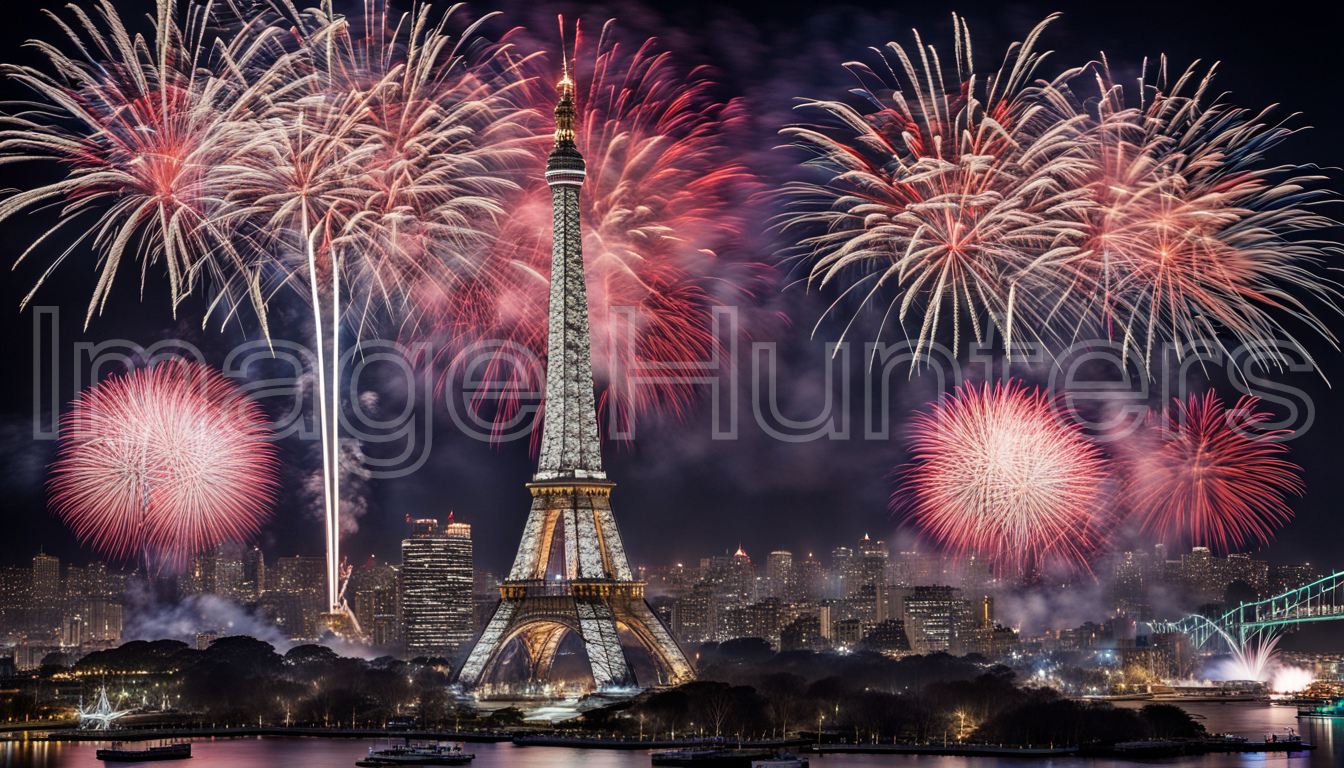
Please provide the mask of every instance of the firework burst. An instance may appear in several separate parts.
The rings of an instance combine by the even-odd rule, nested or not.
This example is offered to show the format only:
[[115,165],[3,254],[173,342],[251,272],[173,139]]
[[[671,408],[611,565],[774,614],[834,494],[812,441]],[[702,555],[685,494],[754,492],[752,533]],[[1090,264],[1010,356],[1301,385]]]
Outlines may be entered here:
[[[658,407],[678,414],[693,395],[694,385],[685,382],[690,365],[723,353],[711,329],[712,308],[742,302],[771,277],[766,267],[736,258],[732,251],[750,216],[745,202],[759,183],[734,156],[734,139],[746,119],[739,104],[717,99],[718,87],[706,70],[685,71],[651,39],[634,49],[619,43],[610,21],[596,38],[579,31],[575,46],[578,122],[577,141],[587,166],[587,178],[580,198],[595,374],[605,403],[613,398],[622,419]],[[503,339],[545,357],[549,283],[551,195],[541,175],[553,128],[539,120],[528,163],[530,181],[509,204],[510,216],[485,259],[447,287],[438,333],[458,342],[454,350],[475,339]],[[533,114],[548,115],[557,99],[554,90],[537,86],[527,92],[525,102]]]
[[1328,242],[1303,236],[1336,225],[1315,209],[1332,195],[1318,188],[1322,178],[1303,169],[1268,165],[1264,155],[1294,132],[1267,120],[1268,110],[1257,113],[1207,98],[1214,69],[1201,76],[1192,65],[1169,87],[1165,58],[1151,83],[1141,76],[1139,106],[1126,108],[1123,88],[1113,83],[1103,61],[1096,74],[1102,93],[1087,140],[1089,205],[1085,210],[1084,256],[1075,265],[1089,281],[1092,306],[1128,348],[1141,349],[1148,366],[1155,346],[1173,342],[1188,351],[1201,339],[1222,345],[1218,335],[1223,331],[1261,362],[1284,360],[1280,341],[1303,350],[1277,316],[1288,315],[1333,343],[1336,339],[1302,299],[1311,297],[1334,309],[1336,290],[1311,273],[1310,267],[1339,249]]
[[[39,40],[30,43],[48,59],[52,73],[28,67],[6,66],[3,73],[37,93],[40,103],[10,104],[0,122],[0,162],[52,161],[66,170],[59,181],[17,192],[0,203],[0,220],[58,205],[60,220],[19,258],[21,262],[41,246],[56,252],[24,304],[74,251],[88,244],[98,253],[102,264],[85,323],[104,306],[122,262],[133,256],[142,259],[141,285],[150,264],[161,261],[167,270],[173,308],[208,276],[223,290],[241,284],[265,321],[257,269],[243,260],[220,225],[222,198],[216,173],[227,166],[242,135],[236,126],[252,112],[263,90],[240,74],[255,69],[275,31],[251,24],[224,39],[208,34],[209,10],[191,3],[181,15],[174,0],[159,0],[151,39],[130,34],[109,0],[99,0],[95,17],[75,5],[69,8],[78,23],[72,26],[56,19],[76,53],[69,56],[56,46]],[[53,244],[66,231],[80,232],[66,247]]]
[[998,571],[1034,575],[1039,567],[1054,563],[1086,571],[1086,556],[1095,548],[1105,530],[1106,472],[1101,452],[1048,395],[1014,383],[961,387],[916,417],[912,429],[912,462],[895,501],[908,510],[915,525],[943,546],[957,553],[976,553],[990,557]]
[[472,25],[457,39],[446,32],[453,10],[437,17],[427,5],[395,18],[383,2],[368,2],[359,20],[330,14],[325,7],[291,11],[297,46],[269,66],[266,80],[275,87],[270,107],[251,128],[252,138],[226,174],[230,217],[312,307],[317,361],[317,405],[322,430],[329,600],[335,610],[339,597],[341,367],[343,331],[357,348],[367,326],[379,319],[413,324],[418,317],[417,287],[440,284],[453,268],[485,247],[495,219],[502,214],[501,195],[515,187],[508,177],[511,158],[520,153],[517,113],[505,100],[518,79],[516,63],[502,46],[483,42]]
[[276,450],[269,441],[269,427],[259,407],[213,369],[176,359],[107,380],[80,394],[62,420],[60,453],[52,468],[51,507],[82,541],[109,558],[124,560],[142,554],[170,565],[181,565],[194,553],[227,541],[248,541],[267,518],[276,488]]
[[813,158],[806,163],[824,177],[820,183],[793,183],[787,192],[794,209],[784,218],[784,229],[813,233],[800,242],[811,261],[809,282],[821,286],[848,282],[831,310],[851,299],[884,312],[883,326],[893,314],[904,327],[911,320],[919,349],[927,349],[949,315],[956,347],[965,321],[978,341],[986,338],[985,314],[1009,344],[1016,332],[1042,327],[1072,280],[1055,274],[1077,253],[1078,224],[1075,211],[1086,192],[1068,181],[1079,172],[1078,140],[1085,126],[1082,115],[1063,117],[1043,107],[1059,83],[1028,86],[1044,55],[1034,47],[1049,18],[1013,47],[998,72],[986,79],[975,75],[966,23],[955,16],[955,79],[948,81],[937,52],[916,34],[913,52],[893,42],[878,53],[879,70],[857,62],[846,65],[861,84],[854,92],[869,104],[865,111],[838,101],[809,101],[802,107],[825,115],[823,125],[786,128],[783,133]]
[[1289,451],[1281,439],[1287,432],[1261,428],[1271,415],[1257,410],[1258,398],[1244,396],[1230,411],[1214,393],[1208,393],[1184,403],[1177,401],[1168,415],[1151,415],[1143,434],[1129,446],[1126,457],[1126,503],[1144,531],[1170,542],[1210,547],[1219,551],[1232,551],[1252,542],[1267,543],[1276,529],[1293,515],[1285,500],[1288,495],[1300,495],[1303,489],[1298,467],[1282,457]]

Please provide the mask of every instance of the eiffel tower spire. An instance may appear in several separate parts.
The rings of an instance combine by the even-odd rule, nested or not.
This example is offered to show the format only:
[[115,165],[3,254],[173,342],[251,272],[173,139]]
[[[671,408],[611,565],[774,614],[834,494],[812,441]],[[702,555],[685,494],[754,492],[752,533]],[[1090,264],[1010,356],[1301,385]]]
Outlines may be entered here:
[[606,479],[602,469],[593,385],[589,323],[578,196],[586,175],[585,162],[576,145],[576,110],[574,88],[567,69],[559,85],[560,99],[555,109],[556,127],[554,147],[548,159],[545,176],[552,193],[554,230],[549,305],[547,372],[544,422],[539,465],[534,480],[579,479]]
[[[634,579],[610,505],[611,483],[602,468],[596,415],[578,197],[587,171],[576,143],[577,117],[574,86],[566,66],[557,106],[555,142],[544,173],[552,193],[554,232],[550,290],[545,416],[538,467],[529,488],[533,500],[513,567],[501,587],[501,601],[458,672],[458,681],[467,689],[494,684],[510,647],[517,648],[527,674],[524,685],[540,685],[549,681],[553,659],[562,639],[572,632],[583,640],[596,688],[604,691],[651,683],[677,684],[694,678],[694,671],[681,648],[644,599],[644,583]],[[657,681],[637,681],[620,638],[624,629],[654,661]]]

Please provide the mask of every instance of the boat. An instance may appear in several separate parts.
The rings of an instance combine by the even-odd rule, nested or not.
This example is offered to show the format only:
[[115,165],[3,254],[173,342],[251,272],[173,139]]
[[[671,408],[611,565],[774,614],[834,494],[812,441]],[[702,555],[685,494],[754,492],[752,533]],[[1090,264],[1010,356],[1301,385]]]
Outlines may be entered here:
[[467,765],[474,759],[474,754],[465,752],[461,744],[448,742],[409,742],[400,745],[381,748],[371,747],[366,758],[356,761],[355,765],[361,768],[376,768],[382,766],[414,765],[419,766],[444,766]]
[[122,743],[116,742],[109,748],[100,749],[96,750],[96,758],[103,761],[120,762],[136,762],[181,759],[192,758],[190,742],[176,742],[153,745],[142,749],[133,749],[125,748]]
[[1327,704],[1308,708],[1300,708],[1296,711],[1298,717],[1340,718],[1344,718],[1344,699]]
[[[783,759],[796,760],[793,756],[780,754],[770,749],[736,749],[723,747],[709,748],[702,747],[656,751],[650,753],[652,766],[668,766],[688,768],[752,768],[757,765],[768,766],[778,765],[782,768],[787,764],[770,762]],[[800,764],[792,761],[786,765],[797,768]],[[807,762],[803,760],[801,766],[806,766]]]
[[753,760],[751,763],[751,768],[809,768],[809,762],[807,758],[799,757],[787,754],[782,754],[773,758],[761,760]]
[[1281,734],[1273,733],[1265,736],[1265,743],[1272,743],[1301,744],[1302,738],[1294,729],[1290,727],[1285,734]]

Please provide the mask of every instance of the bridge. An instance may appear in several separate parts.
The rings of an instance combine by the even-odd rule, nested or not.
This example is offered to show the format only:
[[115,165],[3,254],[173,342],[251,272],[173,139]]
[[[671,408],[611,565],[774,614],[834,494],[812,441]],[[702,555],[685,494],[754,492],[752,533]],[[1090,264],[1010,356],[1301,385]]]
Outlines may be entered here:
[[1223,639],[1231,646],[1235,643],[1243,646],[1252,639],[1267,639],[1303,623],[1344,619],[1344,570],[1257,602],[1244,603],[1218,616],[1190,615],[1173,622],[1148,622],[1155,633],[1180,632],[1186,634],[1196,648],[1203,648],[1215,637]]

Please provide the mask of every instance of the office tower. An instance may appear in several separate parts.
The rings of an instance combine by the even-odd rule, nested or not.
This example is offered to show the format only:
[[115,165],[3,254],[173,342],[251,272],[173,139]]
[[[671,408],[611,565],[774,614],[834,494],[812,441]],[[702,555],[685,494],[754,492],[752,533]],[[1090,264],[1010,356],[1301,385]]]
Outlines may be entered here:
[[266,590],[266,567],[263,553],[256,545],[245,549],[242,555],[242,592],[245,599],[250,602],[260,599]]
[[911,651],[911,645],[905,627],[904,620],[894,618],[882,621],[872,627],[864,636],[862,642],[862,647],[868,650],[889,654],[899,654]]
[[792,553],[787,551],[774,551],[767,555],[765,573],[766,578],[765,589],[765,596],[783,600],[790,600],[792,595],[793,567],[793,560]]
[[815,650],[822,650],[829,647],[828,633],[822,633],[822,622],[818,615],[802,615],[781,630],[781,651]]
[[884,542],[880,540],[872,540],[866,533],[857,548],[857,553],[851,565],[852,578],[847,580],[846,590],[849,595],[858,593],[864,585],[885,585],[887,581],[887,567],[890,554]]
[[17,566],[0,567],[0,641],[10,637],[20,637],[27,632],[31,617],[33,573],[31,567]]
[[411,537],[402,542],[401,590],[402,636],[409,657],[453,657],[464,651],[474,635],[472,587],[474,574],[470,525],[449,522],[441,528],[435,519],[415,520]]
[[807,557],[794,564],[794,582],[792,591],[788,598],[793,602],[815,602],[823,597],[825,590],[825,569],[822,563],[814,557],[812,553],[808,553]]
[[702,582],[691,589],[689,593],[674,599],[672,615],[672,631],[678,640],[684,643],[699,643],[713,640],[717,623],[716,596],[712,585]]
[[838,598],[845,596],[848,588],[847,580],[852,574],[854,559],[854,551],[847,547],[838,547],[832,550],[830,567],[826,575],[825,597]]
[[399,570],[396,566],[371,564],[351,570],[346,589],[346,597],[364,637],[374,646],[387,649],[399,645],[401,623],[399,607]]
[[34,600],[39,602],[55,600],[59,598],[61,590],[61,568],[59,558],[47,555],[39,549],[39,554],[34,557],[32,568],[32,592]]
[[275,576],[273,588],[268,588],[262,600],[262,604],[289,637],[295,639],[316,639],[319,629],[319,617],[326,608],[326,561],[324,557],[286,557],[277,559],[275,563]]
[[968,604],[963,598],[960,589],[947,586],[918,586],[911,589],[904,601],[904,619],[911,646],[916,652],[924,654],[941,651],[959,655],[966,652],[966,641],[973,622]]

